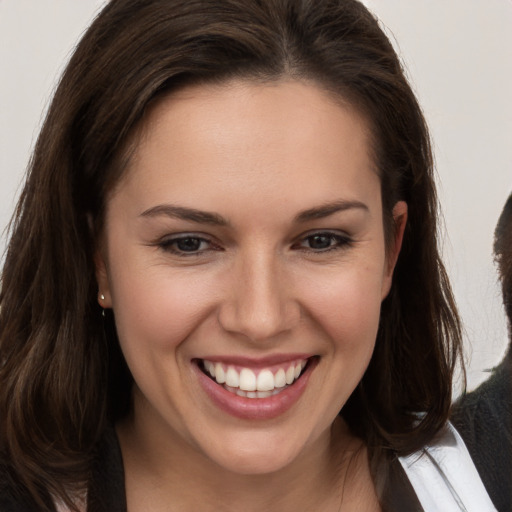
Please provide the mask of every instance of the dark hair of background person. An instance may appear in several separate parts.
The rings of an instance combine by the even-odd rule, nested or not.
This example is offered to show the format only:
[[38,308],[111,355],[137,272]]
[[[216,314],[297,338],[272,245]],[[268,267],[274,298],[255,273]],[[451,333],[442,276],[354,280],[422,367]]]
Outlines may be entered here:
[[[502,211],[495,230],[494,241],[494,254],[498,269],[502,290],[502,295],[509,326],[509,334],[512,342],[512,193],[508,198]],[[508,357],[512,360],[512,350],[509,346]]]
[[96,444],[107,425],[129,412],[132,380],[119,348],[112,313],[102,319],[94,268],[94,255],[101,232],[106,200],[120,178],[136,142],[136,129],[151,101],[189,84],[227,82],[230,78],[272,83],[284,79],[303,80],[320,86],[360,112],[370,125],[374,162],[381,181],[386,237],[392,240],[394,202],[405,199],[409,207],[407,227],[390,294],[384,301],[375,352],[364,377],[341,412],[354,433],[366,441],[371,453],[407,454],[426,444],[446,421],[450,407],[452,376],[461,348],[460,325],[445,271],[439,256],[437,240],[437,207],[430,142],[424,118],[392,47],[375,18],[356,0],[112,0],[84,34],[60,81],[30,162],[28,175],[11,226],[11,237],[3,270],[0,297],[0,454],[11,473],[48,510],[51,496],[60,497],[72,506],[68,493],[84,488]]

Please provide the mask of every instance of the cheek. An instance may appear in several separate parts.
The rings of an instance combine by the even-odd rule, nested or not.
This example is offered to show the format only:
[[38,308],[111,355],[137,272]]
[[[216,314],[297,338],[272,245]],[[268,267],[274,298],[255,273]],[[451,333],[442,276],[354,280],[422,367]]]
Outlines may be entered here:
[[211,313],[215,299],[207,276],[192,276],[185,271],[176,273],[163,266],[146,269],[141,269],[125,266],[112,273],[111,289],[113,308],[116,320],[116,325],[122,349],[136,350],[139,354],[152,350],[163,351],[177,347],[189,334],[206,320]]
[[381,301],[382,275],[371,268],[360,268],[345,272],[341,271],[334,274],[313,286],[313,283],[304,283],[304,295],[307,299],[309,313],[320,327],[334,343],[336,351],[360,353],[368,356],[373,350],[379,324]]

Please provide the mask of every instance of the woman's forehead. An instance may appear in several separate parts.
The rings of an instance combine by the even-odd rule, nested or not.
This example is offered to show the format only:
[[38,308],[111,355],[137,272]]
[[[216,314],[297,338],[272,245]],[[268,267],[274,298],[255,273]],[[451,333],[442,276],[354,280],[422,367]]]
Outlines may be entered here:
[[311,84],[288,81],[274,84],[232,83],[225,86],[199,86],[189,88],[158,102],[147,115],[125,176],[119,186],[128,185],[138,198],[152,194],[152,201],[171,202],[183,203],[183,197],[206,202],[222,196],[226,201],[246,196],[246,204],[250,204],[257,196],[277,205],[284,200],[292,203],[296,198],[303,206],[305,201],[313,205],[340,200],[364,200],[366,194],[380,189],[369,148],[367,127],[364,119],[353,110],[336,103],[321,89]]

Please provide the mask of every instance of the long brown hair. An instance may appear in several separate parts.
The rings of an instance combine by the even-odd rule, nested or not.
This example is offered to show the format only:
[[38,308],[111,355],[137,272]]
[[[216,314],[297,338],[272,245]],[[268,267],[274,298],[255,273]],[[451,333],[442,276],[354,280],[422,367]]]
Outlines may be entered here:
[[129,141],[151,100],[190,83],[224,81],[234,78],[270,81],[284,77],[311,80],[359,109],[372,127],[374,157],[381,181],[386,232],[389,237],[393,228],[391,212],[396,200],[405,200],[409,208],[408,222],[391,292],[384,302],[375,353],[361,382],[341,412],[354,432],[366,441],[371,451],[387,450],[401,454],[412,452],[429,440],[446,421],[451,401],[451,378],[461,344],[459,322],[446,274],[439,256],[437,238],[437,207],[430,142],[424,119],[393,48],[374,17],[357,0],[112,0],[87,30],[63,74],[35,148],[26,181],[11,226],[11,237],[3,271],[0,296],[0,453],[12,476],[48,511],[51,496],[62,498],[71,507],[73,492],[84,488],[97,442],[105,428],[128,411],[131,379],[120,351],[112,315],[103,319],[96,301],[97,292],[93,256],[108,194],[121,177],[129,154]]

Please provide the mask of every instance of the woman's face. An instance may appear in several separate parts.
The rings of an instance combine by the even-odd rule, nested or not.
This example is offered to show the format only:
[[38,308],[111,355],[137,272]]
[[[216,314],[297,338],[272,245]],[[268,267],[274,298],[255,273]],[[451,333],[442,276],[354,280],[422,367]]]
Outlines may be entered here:
[[99,293],[106,296],[100,305],[113,308],[121,347],[135,381],[134,398],[134,429],[240,473],[263,473],[277,470],[327,442],[330,426],[365,372],[374,349],[381,302],[390,288],[391,276],[406,216],[406,204],[398,203],[393,211],[399,228],[397,237],[386,254],[379,178],[370,155],[368,130],[364,119],[312,84],[286,81],[273,84],[234,82],[226,85],[189,87],[160,101],[149,113],[129,168],[107,204],[103,249],[97,256]]

